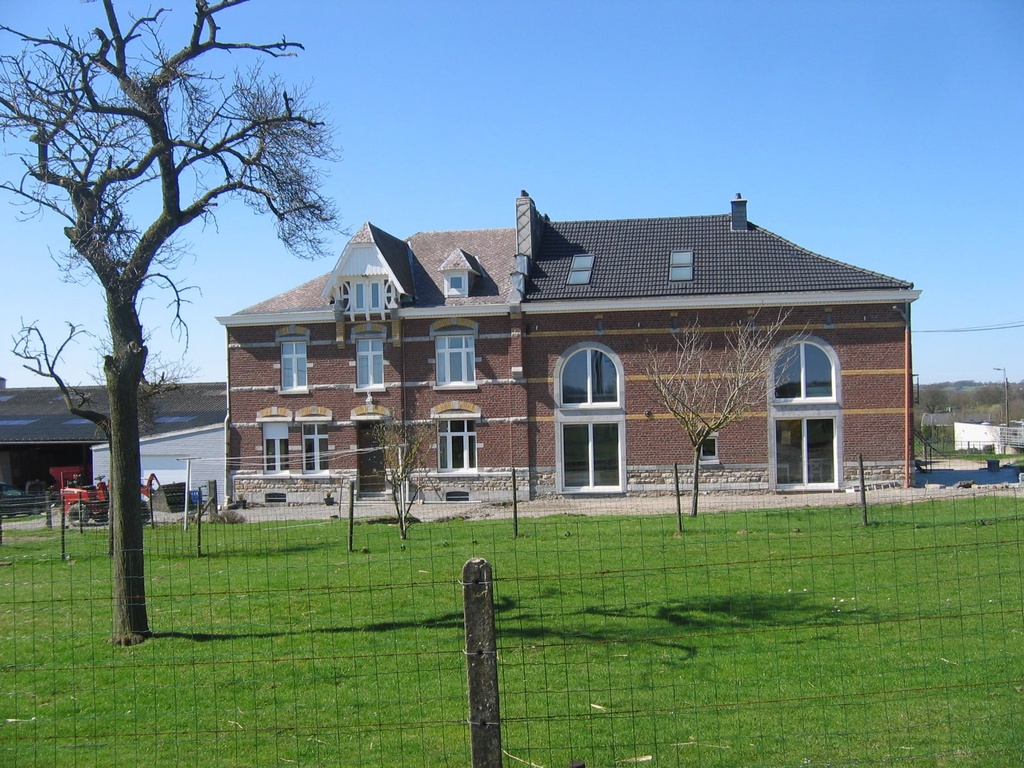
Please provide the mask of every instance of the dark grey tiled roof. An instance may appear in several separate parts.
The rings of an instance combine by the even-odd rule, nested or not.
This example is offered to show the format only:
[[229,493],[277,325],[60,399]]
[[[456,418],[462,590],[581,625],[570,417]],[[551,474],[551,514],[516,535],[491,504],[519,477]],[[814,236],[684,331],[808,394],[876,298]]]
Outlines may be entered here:
[[415,289],[410,260],[408,243],[382,230],[368,222],[368,226],[379,251],[395,275],[403,289],[412,293]]
[[[773,292],[836,291],[871,289],[911,289],[912,284],[817,255],[751,223],[746,231],[733,231],[729,215],[601,221],[546,222],[538,255],[532,267],[526,300],[695,296]],[[670,251],[691,250],[694,254],[693,280],[673,282],[668,279]],[[590,283],[583,285],[566,285],[572,256],[585,253],[595,255]]]
[[[91,422],[72,416],[67,410],[59,391],[52,387],[12,388],[0,389],[0,444],[39,443],[79,443],[92,444],[103,441],[104,437]],[[142,436],[152,436],[223,423],[226,416],[226,384],[222,383],[183,383],[173,391],[164,393],[155,399],[151,410],[141,422]],[[105,388],[96,386],[81,388],[91,396],[94,410],[106,412],[108,401]]]

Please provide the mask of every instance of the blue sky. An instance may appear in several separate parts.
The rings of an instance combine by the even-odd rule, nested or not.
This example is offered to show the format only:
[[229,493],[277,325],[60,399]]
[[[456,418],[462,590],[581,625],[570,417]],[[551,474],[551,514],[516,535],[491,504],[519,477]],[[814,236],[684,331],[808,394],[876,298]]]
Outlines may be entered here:
[[[329,188],[351,233],[366,219],[402,238],[418,231],[513,226],[515,195],[526,188],[544,213],[557,221],[725,213],[736,192],[748,199],[750,221],[824,255],[913,282],[924,293],[913,309],[915,370],[923,383],[956,379],[1001,380],[1004,366],[1011,381],[1024,380],[1024,322],[1020,187],[1024,178],[1024,4],[1016,0],[807,2],[735,0],[727,2],[278,2],[257,0],[222,15],[222,38],[265,42],[287,37],[305,44],[305,54],[272,64],[288,81],[308,84],[336,127],[343,160],[331,166]],[[141,311],[154,348],[169,362],[184,358],[201,381],[225,378],[224,330],[215,320],[331,270],[334,260],[298,261],[276,242],[272,226],[236,204],[223,206],[216,225],[188,231],[191,252],[175,274],[180,283],[198,287],[185,311],[190,344],[171,335],[167,293],[148,294]],[[65,245],[56,219],[19,221],[9,199],[0,198],[4,290],[0,306],[0,373],[12,387],[47,384],[25,370],[9,349],[22,321],[37,322],[55,344],[68,321],[101,331],[104,307],[96,284],[66,285],[53,259]],[[47,0],[4,7],[3,24],[38,34],[47,27],[94,28],[103,8],[74,0]],[[85,341],[66,355],[67,378],[89,384],[99,375],[95,345]],[[190,20],[189,1],[170,0],[169,37]],[[1019,327],[977,332],[937,332],[1007,325]],[[122,1],[123,9],[147,10],[150,4]],[[0,173],[16,173],[10,159],[0,159]],[[0,51],[12,51],[13,41],[0,37]],[[333,250],[339,254],[347,238],[339,233]]]

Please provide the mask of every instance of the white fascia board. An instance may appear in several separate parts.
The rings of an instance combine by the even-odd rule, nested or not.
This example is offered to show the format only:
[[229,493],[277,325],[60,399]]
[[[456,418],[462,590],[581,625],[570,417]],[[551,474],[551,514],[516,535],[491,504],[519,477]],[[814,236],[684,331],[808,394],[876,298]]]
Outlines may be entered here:
[[510,305],[497,303],[493,304],[470,304],[424,308],[404,307],[394,312],[394,317],[426,319],[435,318],[479,316],[493,316],[497,315],[504,316],[510,314]]
[[226,327],[263,326],[272,325],[301,325],[311,323],[334,321],[334,312],[332,308],[325,309],[271,313],[256,313],[215,317],[217,321]]
[[645,297],[629,299],[559,300],[529,302],[525,301],[521,306],[523,314],[553,314],[557,313],[635,311],[658,309],[718,309],[820,305],[834,306],[838,305],[912,302],[920,298],[921,290],[893,290],[840,291],[727,294],[705,296]]

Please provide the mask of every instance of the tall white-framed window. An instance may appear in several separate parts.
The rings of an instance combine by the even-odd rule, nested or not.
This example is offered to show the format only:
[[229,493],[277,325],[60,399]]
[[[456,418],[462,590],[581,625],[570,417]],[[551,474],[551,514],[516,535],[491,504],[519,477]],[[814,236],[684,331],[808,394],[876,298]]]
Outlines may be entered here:
[[328,438],[327,425],[320,423],[303,424],[302,428],[303,442],[303,472],[308,473],[316,473],[328,471]]
[[290,469],[289,458],[288,424],[281,422],[269,422],[263,424],[264,458],[264,471],[269,474],[286,472]]
[[814,338],[798,338],[790,341],[780,348],[772,373],[770,413],[771,417],[771,440],[772,480],[776,488],[803,489],[837,489],[842,481],[841,473],[842,417],[839,366],[835,351],[824,341]]
[[583,423],[563,423],[561,427],[562,467],[562,484],[565,491],[617,491],[621,489],[621,467],[622,423],[587,422]]
[[625,487],[625,438],[624,381],[623,369],[617,355],[602,345],[587,343],[568,349],[555,369],[556,406],[555,423],[557,486],[561,492],[619,492]]
[[384,388],[384,360],[383,353],[384,339],[379,337],[369,337],[356,339],[356,349],[357,389],[365,389]]
[[305,389],[307,385],[307,343],[305,339],[284,339],[280,342],[281,352],[281,389],[285,391],[299,389]]
[[435,340],[436,348],[437,385],[440,386],[475,383],[475,340],[473,335],[463,335],[438,335]]
[[477,444],[476,423],[473,419],[454,419],[438,421],[438,466],[440,471],[471,471],[477,469]]

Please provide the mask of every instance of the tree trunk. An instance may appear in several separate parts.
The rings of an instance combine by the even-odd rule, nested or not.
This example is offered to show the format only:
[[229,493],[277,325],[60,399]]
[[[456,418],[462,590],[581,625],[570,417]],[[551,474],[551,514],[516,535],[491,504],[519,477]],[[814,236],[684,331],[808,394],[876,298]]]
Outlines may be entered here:
[[690,517],[696,517],[698,512],[699,484],[700,457],[701,453],[701,443],[698,443],[694,450],[693,473],[693,484]]
[[145,579],[143,549],[143,528],[139,495],[141,472],[138,392],[144,369],[147,353],[134,303],[121,304],[108,294],[108,320],[111,332],[112,352],[106,357],[104,366],[110,409],[110,440],[109,517],[113,544],[112,563],[113,632],[112,641],[115,645],[136,645],[150,636],[145,597]]

